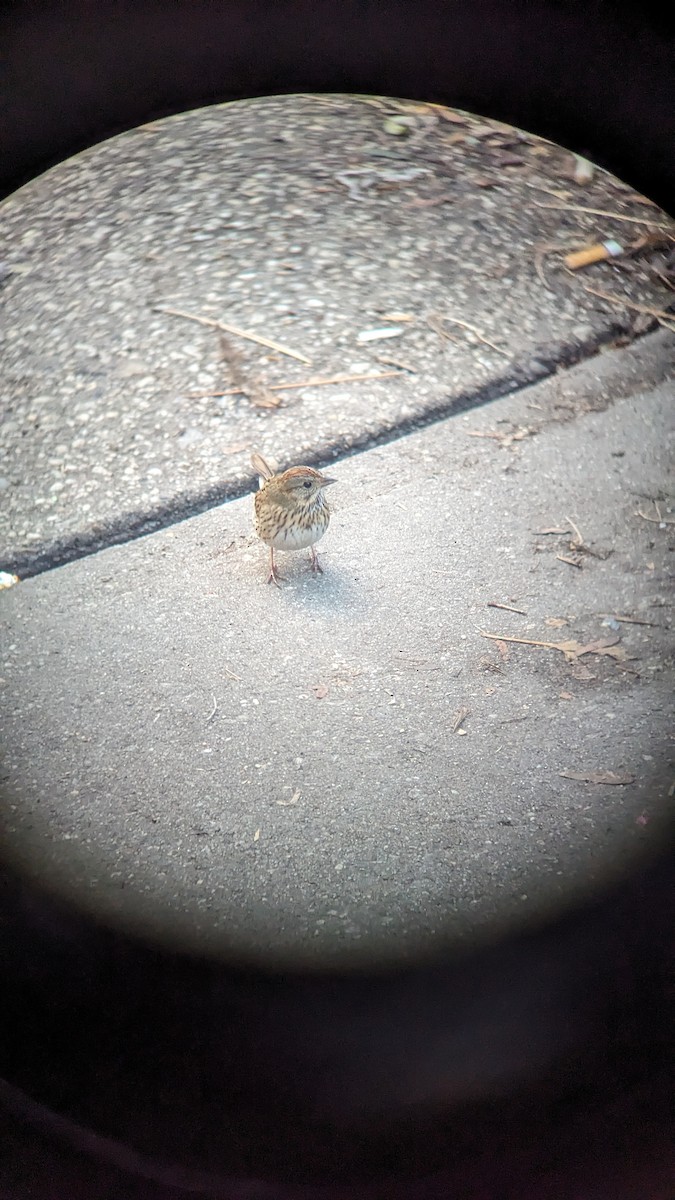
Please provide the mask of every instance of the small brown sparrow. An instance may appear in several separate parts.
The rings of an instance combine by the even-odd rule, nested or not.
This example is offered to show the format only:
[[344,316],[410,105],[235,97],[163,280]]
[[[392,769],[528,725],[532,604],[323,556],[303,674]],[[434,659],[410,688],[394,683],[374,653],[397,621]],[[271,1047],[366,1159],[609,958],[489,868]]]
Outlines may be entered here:
[[270,548],[270,573],[267,582],[280,586],[280,578],[275,565],[275,550],[295,551],[310,548],[312,571],[322,573],[314,546],[328,529],[330,513],[324,489],[336,481],[307,466],[292,467],[281,474],[275,474],[270,466],[260,454],[254,453],[251,458],[252,465],[261,478],[261,486],[254,499],[256,533]]

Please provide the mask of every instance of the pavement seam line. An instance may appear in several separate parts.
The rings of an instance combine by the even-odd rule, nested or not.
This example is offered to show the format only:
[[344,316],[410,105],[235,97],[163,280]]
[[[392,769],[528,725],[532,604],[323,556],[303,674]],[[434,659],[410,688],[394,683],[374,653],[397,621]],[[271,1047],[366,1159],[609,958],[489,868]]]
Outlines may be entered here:
[[[524,364],[513,364],[509,372],[469,391],[457,394],[430,408],[427,412],[339,442],[316,454],[302,455],[306,464],[319,469],[357,454],[398,441],[410,434],[450,418],[514,395],[551,378],[562,369],[568,370],[591,360],[618,337],[627,336],[631,331],[626,324],[616,322],[583,343],[565,344],[537,353],[536,348]],[[22,580],[40,575],[118,545],[123,545],[168,528],[229,502],[243,498],[253,490],[251,480],[241,484],[214,484],[197,493],[182,492],[168,504],[145,511],[128,511],[113,520],[103,520],[93,526],[47,544],[43,543],[34,549],[0,557],[0,570],[16,575]],[[656,321],[621,349],[629,349],[658,328]]]

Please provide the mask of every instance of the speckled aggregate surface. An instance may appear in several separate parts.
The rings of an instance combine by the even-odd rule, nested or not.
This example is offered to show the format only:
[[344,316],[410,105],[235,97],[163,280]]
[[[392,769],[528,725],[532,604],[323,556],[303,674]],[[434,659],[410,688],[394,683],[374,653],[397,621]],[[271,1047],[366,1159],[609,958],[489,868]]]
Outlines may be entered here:
[[[190,945],[279,961],[311,957],[321,962],[407,956],[439,937],[474,937],[491,928],[526,921],[603,881],[656,840],[671,806],[668,739],[671,700],[672,513],[667,496],[672,463],[673,337],[661,332],[629,350],[611,351],[550,381],[337,464],[333,520],[321,548],[325,575],[313,579],[302,556],[283,563],[288,580],[282,591],[266,585],[266,554],[251,532],[250,496],[157,533],[43,574],[0,594],[3,653],[1,697],[9,807],[3,818],[6,843],[29,869],[94,910]],[[571,662],[555,648],[489,640],[484,634],[602,647]],[[566,771],[613,773],[626,781],[615,785],[561,777]],[[574,551],[574,522],[589,550]],[[522,613],[487,607],[488,601],[511,605]]]
[[[329,458],[465,398],[506,392],[541,375],[650,316],[600,299],[583,289],[592,276],[564,272],[561,253],[610,236],[626,243],[666,221],[661,212],[600,171],[583,187],[572,180],[573,160],[565,151],[490,121],[425,106],[340,96],[269,98],[192,112],[121,135],[51,170],[8,199],[0,209],[0,405],[3,415],[0,473],[2,565],[23,574],[72,556],[74,546],[104,544],[244,490],[252,445],[284,461]],[[592,283],[626,299],[661,308],[672,298],[648,256],[593,268]],[[167,307],[221,321],[273,340],[311,360],[308,364],[232,335],[225,348],[214,329],[157,310]],[[394,370],[399,376],[280,391],[281,408],[257,406],[269,385]],[[244,379],[249,395],[219,395]]]

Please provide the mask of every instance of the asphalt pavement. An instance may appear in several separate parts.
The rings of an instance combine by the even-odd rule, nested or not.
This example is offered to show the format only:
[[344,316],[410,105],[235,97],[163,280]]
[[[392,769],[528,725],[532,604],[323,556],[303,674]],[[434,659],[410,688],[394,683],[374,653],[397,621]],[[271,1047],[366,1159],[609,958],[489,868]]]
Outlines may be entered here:
[[[249,490],[253,445],[284,462],[329,462],[430,420],[511,392],[649,328],[670,302],[668,254],[675,225],[646,199],[598,168],[582,177],[571,154],[525,132],[455,111],[377,97],[270,97],[191,112],[130,131],[55,167],[0,205],[0,381],[3,415],[0,449],[0,567],[26,576],[213,506]],[[606,242],[624,247],[623,256],[577,272],[566,269],[566,254]]]
[[2,593],[5,774],[11,802],[4,831],[11,853],[43,881],[110,919],[195,948],[272,962],[342,963],[413,956],[442,939],[493,936],[497,929],[534,921],[602,884],[657,841],[673,805],[669,757],[672,508],[668,506],[675,342],[663,331],[625,349],[610,351],[536,386],[334,464],[332,525],[320,547],[324,576],[311,576],[305,554],[287,558],[282,590],[266,585],[266,551],[253,535],[251,495],[163,530],[33,577]]
[[[6,849],[29,875],[105,918],[196,949],[272,963],[345,964],[411,958],[446,940],[487,938],[572,903],[650,851],[672,812],[669,718],[672,690],[672,419],[675,348],[672,313],[672,221],[631,188],[539,138],[469,114],[379,97],[268,98],[189,113],[131,131],[52,169],[0,207],[2,329],[1,567],[21,580],[0,593]],[[312,577],[305,554],[281,565],[289,578],[281,590],[266,586],[266,553],[252,529],[253,448],[280,464],[331,465],[333,520],[319,550],[325,574]],[[567,255],[610,244],[605,261],[577,270]]]

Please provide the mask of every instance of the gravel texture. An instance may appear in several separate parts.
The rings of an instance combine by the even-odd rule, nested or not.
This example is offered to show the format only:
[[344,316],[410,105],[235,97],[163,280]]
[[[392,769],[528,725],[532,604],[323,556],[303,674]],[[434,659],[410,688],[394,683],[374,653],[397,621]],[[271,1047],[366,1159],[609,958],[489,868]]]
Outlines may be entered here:
[[[11,800],[3,836],[28,869],[107,917],[212,950],[286,962],[300,958],[329,962],[413,955],[438,938],[478,937],[506,924],[527,922],[602,883],[658,838],[669,809],[668,742],[672,513],[667,499],[675,345],[663,332],[628,350],[610,352],[542,384],[335,465],[334,517],[321,549],[325,576],[312,578],[303,555],[282,563],[289,580],[282,590],[266,586],[266,551],[252,536],[250,496],[159,532],[28,580],[0,595],[6,786]],[[485,639],[485,632],[540,641],[607,644],[571,662],[557,649]],[[565,772],[612,772],[628,781],[615,784],[560,777]],[[640,377],[659,374],[663,382],[643,391]],[[487,607],[488,601],[511,605],[523,613]],[[587,550],[571,547],[577,526]]]
[[[649,202],[599,170],[588,185],[573,182],[574,161],[568,152],[499,124],[448,110],[376,98],[296,96],[260,99],[192,112],[128,132],[59,165],[12,196],[0,207],[1,401],[4,416],[0,464],[2,565],[24,575],[203,508],[247,488],[252,445],[283,461],[327,459],[438,414],[510,391],[590,352],[594,346],[649,326],[650,315],[609,303],[583,290],[587,283],[660,310],[673,300],[662,274],[662,250],[571,274],[562,267],[561,252],[610,237],[631,242],[654,226],[675,229]],[[274,340],[312,360],[306,363],[202,325],[157,310],[168,307],[219,320]],[[401,370],[398,377],[269,392],[270,384]],[[383,328],[396,331],[391,338],[363,339]],[[236,384],[247,394],[217,395]],[[260,407],[277,396],[280,408]]]

